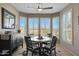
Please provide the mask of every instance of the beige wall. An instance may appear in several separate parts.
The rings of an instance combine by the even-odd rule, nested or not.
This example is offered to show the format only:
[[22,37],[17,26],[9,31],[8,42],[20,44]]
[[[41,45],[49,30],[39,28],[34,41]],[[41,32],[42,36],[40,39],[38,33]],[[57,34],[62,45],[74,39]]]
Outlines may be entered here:
[[8,30],[12,31],[16,31],[18,29],[18,25],[19,23],[18,22],[19,18],[19,14],[17,10],[10,4],[3,3],[5,4],[0,3],[0,32],[8,31],[7,30],[7,29],[3,29],[1,28],[2,24],[2,21],[1,16],[2,18],[1,13],[1,9],[2,7],[6,9],[12,13],[16,16],[15,23],[15,29],[8,29]]
[[61,44],[64,48],[68,48],[66,49],[68,50],[75,55],[79,55],[79,27],[78,23],[79,9],[79,4],[69,4],[68,6],[63,9],[60,13],[60,34],[63,34],[62,33],[62,18],[63,12],[64,12],[69,9],[72,8],[72,17],[73,23],[72,21],[73,26],[72,24],[73,29],[72,27],[73,32],[72,30],[73,34],[73,36],[72,34],[73,38],[72,36],[73,44],[71,45],[63,41],[62,36],[63,35],[60,35],[60,40]]

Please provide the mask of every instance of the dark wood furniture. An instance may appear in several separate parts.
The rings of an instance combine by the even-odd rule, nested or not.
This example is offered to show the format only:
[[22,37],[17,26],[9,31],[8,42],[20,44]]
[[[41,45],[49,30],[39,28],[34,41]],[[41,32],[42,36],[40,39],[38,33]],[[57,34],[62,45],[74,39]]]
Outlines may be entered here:
[[[12,51],[11,46],[12,48],[11,43],[11,35],[0,35],[0,55],[11,55],[12,53]],[[6,51],[6,52],[5,53],[5,51]]]
[[[56,55],[56,47],[57,37],[55,36],[54,35],[50,44],[50,46],[48,46],[42,47],[45,55],[50,55],[51,56],[53,51],[54,54],[53,55],[57,56]],[[44,44],[47,45],[49,44]]]
[[39,50],[37,46],[36,48],[32,46],[34,45],[33,44],[30,37],[29,36],[25,36],[26,49],[26,55],[28,55],[28,51],[31,51],[32,52],[32,56],[33,55],[39,52],[38,50]]
[[[12,55],[13,52],[20,46],[24,47],[23,46],[23,38],[19,38],[13,39],[13,36],[8,34],[1,34],[0,37],[0,55],[4,55],[7,56],[8,55]],[[2,53],[6,51],[7,51],[7,53]]]

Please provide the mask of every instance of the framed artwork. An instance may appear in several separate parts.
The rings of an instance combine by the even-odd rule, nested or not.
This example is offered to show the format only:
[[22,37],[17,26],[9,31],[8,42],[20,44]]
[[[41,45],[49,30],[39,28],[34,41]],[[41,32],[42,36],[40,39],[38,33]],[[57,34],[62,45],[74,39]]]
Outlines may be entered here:
[[15,27],[15,15],[10,12],[7,10],[3,8],[2,9],[2,29],[14,29]]

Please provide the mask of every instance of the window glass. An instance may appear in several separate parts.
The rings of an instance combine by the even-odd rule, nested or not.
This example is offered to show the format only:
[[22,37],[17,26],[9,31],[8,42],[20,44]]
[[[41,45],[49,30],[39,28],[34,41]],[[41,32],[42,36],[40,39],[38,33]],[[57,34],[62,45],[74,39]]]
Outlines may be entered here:
[[54,36],[58,36],[56,37],[59,38],[59,17],[53,17],[53,23],[52,21],[53,25],[53,31],[52,31]]
[[40,27],[41,35],[43,36],[47,36],[50,32],[50,18],[40,18]]
[[20,16],[20,27],[21,33],[26,33],[26,17]]
[[62,36],[64,41],[68,42],[68,43],[72,44],[72,9],[71,9],[67,11],[65,11],[67,12],[63,14],[63,29],[62,27],[63,31],[63,36]]
[[38,29],[39,31],[38,27],[38,23],[39,25],[38,20],[39,22],[38,18],[29,18],[29,34],[35,36],[39,35],[38,34]]

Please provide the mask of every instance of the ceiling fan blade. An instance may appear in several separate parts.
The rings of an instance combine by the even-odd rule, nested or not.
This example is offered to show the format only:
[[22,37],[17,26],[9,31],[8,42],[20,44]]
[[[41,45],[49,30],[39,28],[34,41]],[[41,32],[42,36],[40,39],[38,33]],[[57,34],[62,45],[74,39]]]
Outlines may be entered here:
[[53,9],[53,7],[47,7],[45,8],[40,8],[43,9]]

